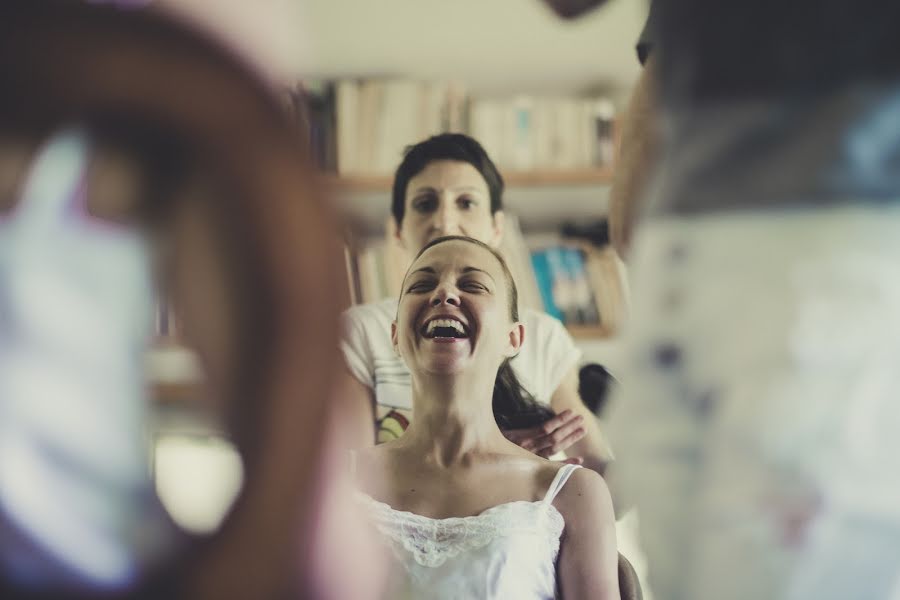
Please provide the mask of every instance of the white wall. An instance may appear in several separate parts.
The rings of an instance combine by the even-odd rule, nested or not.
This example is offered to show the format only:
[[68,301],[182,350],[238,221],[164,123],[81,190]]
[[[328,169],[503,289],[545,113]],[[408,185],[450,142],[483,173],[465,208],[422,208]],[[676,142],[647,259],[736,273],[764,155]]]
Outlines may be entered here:
[[575,90],[601,85],[620,90],[630,87],[639,70],[633,46],[646,18],[647,6],[644,0],[611,0],[603,7],[575,21],[560,20],[539,0],[304,0],[302,9],[309,28],[309,51],[301,70],[316,75],[409,75],[421,78],[447,78],[463,80],[476,92]]
[[647,12],[646,0],[609,0],[607,5],[575,21],[560,20],[539,0],[258,0],[156,0],[155,4],[176,11],[228,41],[274,80],[289,81],[312,77],[395,75],[429,79],[455,79],[468,84],[475,93],[574,91],[593,88],[608,89],[616,100],[632,85],[639,69],[633,48]]

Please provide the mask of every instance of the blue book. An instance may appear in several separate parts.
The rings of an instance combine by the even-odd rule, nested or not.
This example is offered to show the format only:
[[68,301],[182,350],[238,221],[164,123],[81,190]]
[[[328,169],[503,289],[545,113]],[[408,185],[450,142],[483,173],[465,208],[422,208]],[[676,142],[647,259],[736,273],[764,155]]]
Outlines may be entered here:
[[547,257],[552,279],[554,303],[562,316],[562,321],[567,324],[572,324],[580,322],[578,312],[578,308],[576,296],[575,282],[567,264],[567,248],[562,246],[553,246],[546,250]]
[[599,324],[599,317],[596,304],[587,274],[584,258],[580,249],[569,246],[563,249],[563,256],[566,272],[572,283],[574,310],[576,314],[576,322],[583,324]]
[[532,266],[544,306],[545,312],[558,319],[562,320],[562,314],[555,302],[553,292],[553,276],[546,251],[540,250],[536,250],[531,253]]

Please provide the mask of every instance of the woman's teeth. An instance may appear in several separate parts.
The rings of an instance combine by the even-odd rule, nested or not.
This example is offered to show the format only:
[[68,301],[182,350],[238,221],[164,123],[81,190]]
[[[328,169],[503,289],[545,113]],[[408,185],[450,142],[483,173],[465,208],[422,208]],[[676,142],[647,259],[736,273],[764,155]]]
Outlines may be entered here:
[[427,324],[425,333],[427,337],[467,337],[463,325],[458,321],[454,319],[434,319]]

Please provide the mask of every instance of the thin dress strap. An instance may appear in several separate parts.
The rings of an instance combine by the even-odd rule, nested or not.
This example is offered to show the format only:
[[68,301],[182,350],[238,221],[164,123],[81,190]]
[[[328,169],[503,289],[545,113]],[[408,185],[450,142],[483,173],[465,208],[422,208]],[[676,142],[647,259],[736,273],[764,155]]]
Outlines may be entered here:
[[572,473],[582,466],[575,464],[567,464],[558,470],[554,479],[550,485],[542,502],[547,503],[551,503],[565,484]]

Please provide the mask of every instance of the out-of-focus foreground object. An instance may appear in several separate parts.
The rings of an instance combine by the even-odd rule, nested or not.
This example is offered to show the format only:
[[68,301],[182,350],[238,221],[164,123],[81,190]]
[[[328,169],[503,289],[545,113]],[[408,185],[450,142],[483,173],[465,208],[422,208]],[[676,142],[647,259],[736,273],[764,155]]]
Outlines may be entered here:
[[625,556],[620,553],[618,560],[618,573],[620,594],[622,600],[643,600],[643,594],[639,579],[634,568]]
[[636,502],[653,593],[670,600],[864,600],[895,598],[900,587],[900,483],[894,465],[899,452],[896,355],[900,354],[900,245],[900,126],[900,39],[892,27],[900,18],[900,4],[878,0],[798,0],[791,2],[659,1],[656,59],[657,112],[662,124],[658,161],[645,192],[648,209],[636,233],[629,261],[634,302],[624,342],[621,401],[611,403],[610,428],[624,486]]
[[[300,142],[285,120],[276,97],[229,53],[191,30],[151,11],[51,0],[9,0],[0,11],[0,595],[46,594],[58,597],[105,595],[231,599],[318,595],[325,584],[311,572],[312,536],[329,480],[319,457],[326,446],[337,334],[336,294],[341,266],[331,219]],[[144,444],[146,403],[140,360],[149,338],[154,273],[171,288],[185,326],[185,339],[199,353],[206,376],[204,394],[218,406],[244,461],[244,487],[219,530],[202,541],[177,531],[160,512],[149,478]]]
[[621,135],[613,184],[610,193],[609,233],[611,242],[619,255],[626,260],[635,227],[644,208],[647,184],[654,171],[661,143],[660,120],[656,84],[656,58],[648,57],[622,118]]
[[576,18],[588,11],[598,7],[604,4],[606,0],[545,0],[546,4],[550,6],[559,16],[566,18]]

